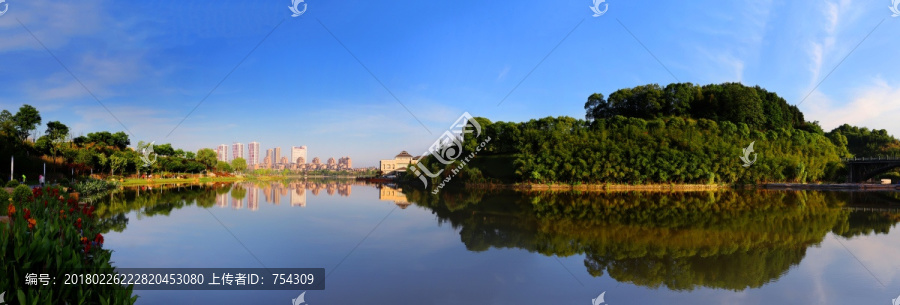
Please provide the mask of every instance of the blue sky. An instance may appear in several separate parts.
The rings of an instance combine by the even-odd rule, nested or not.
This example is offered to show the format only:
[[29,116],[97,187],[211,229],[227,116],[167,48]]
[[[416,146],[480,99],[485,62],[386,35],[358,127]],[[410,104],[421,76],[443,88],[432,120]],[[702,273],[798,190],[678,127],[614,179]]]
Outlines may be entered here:
[[[818,120],[827,130],[846,123],[888,130],[900,136],[900,100],[899,49],[900,17],[891,18],[890,1],[632,1],[606,0],[607,14],[592,18],[591,1],[388,1],[305,1],[309,8],[301,17],[290,18],[289,1],[79,1],[7,0],[8,11],[0,19],[0,108],[14,110],[26,102],[40,109],[44,123],[56,119],[70,126],[75,135],[102,130],[129,130],[134,145],[139,140],[167,143],[190,150],[237,142],[260,141],[263,150],[278,146],[286,153],[292,145],[308,145],[310,158],[350,156],[356,166],[370,166],[403,150],[421,154],[464,111],[496,121],[519,121],[548,116],[584,117],[583,103],[590,94],[650,83],[691,82],[701,84],[736,81],[773,90],[804,111],[808,120]],[[109,111],[88,93],[89,89]]]

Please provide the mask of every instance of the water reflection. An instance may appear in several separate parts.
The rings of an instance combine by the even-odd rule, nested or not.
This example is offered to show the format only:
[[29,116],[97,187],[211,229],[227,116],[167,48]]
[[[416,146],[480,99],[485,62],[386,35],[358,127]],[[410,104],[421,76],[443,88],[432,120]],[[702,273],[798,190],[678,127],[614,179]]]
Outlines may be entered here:
[[287,181],[243,183],[211,183],[199,185],[179,184],[152,186],[130,187],[112,193],[101,201],[96,212],[103,220],[107,231],[123,232],[129,219],[124,215],[134,211],[138,219],[160,215],[168,215],[174,210],[193,205],[207,208],[212,207],[242,209],[246,206],[249,211],[257,211],[260,206],[260,199],[267,204],[280,205],[286,198],[291,206],[305,207],[307,203],[307,189],[316,197],[324,190],[328,196],[338,195],[343,197],[350,196],[354,185],[366,185],[352,180],[285,180]]
[[586,272],[595,277],[607,274],[615,280],[653,288],[664,287],[674,290],[691,290],[701,287],[741,290],[760,287],[781,277],[804,258],[807,249],[822,242],[829,232],[848,238],[872,234],[886,234],[900,218],[894,207],[876,211],[859,209],[856,205],[884,199],[884,194],[799,191],[734,191],[666,193],[639,192],[591,193],[550,192],[537,193],[487,192],[442,193],[438,198],[419,191],[411,190],[406,192],[411,201],[432,211],[441,223],[449,223],[460,232],[461,240],[470,251],[484,251],[494,248],[518,248],[547,255],[566,256],[583,254]]
[[[438,197],[415,189],[402,190],[394,186],[380,185],[377,198],[404,207],[420,207],[436,215],[438,225],[448,224],[458,231],[461,241],[469,251],[482,252],[494,249],[521,249],[547,256],[583,256],[584,273],[597,277],[607,275],[617,281],[646,287],[688,291],[703,287],[742,291],[779,280],[804,259],[810,247],[820,245],[829,233],[847,239],[876,234],[887,234],[900,219],[900,196],[896,193],[746,190],[742,191],[677,192],[612,192],[608,193],[487,191],[469,190],[462,192],[443,191]],[[122,232],[129,221],[125,215],[132,212],[139,218],[170,214],[174,210],[191,205],[257,211],[263,205],[289,204],[293,207],[306,207],[308,190],[313,196],[350,196],[356,181],[286,181],[278,182],[169,186],[160,188],[128,189],[111,195],[97,210],[107,231]]]

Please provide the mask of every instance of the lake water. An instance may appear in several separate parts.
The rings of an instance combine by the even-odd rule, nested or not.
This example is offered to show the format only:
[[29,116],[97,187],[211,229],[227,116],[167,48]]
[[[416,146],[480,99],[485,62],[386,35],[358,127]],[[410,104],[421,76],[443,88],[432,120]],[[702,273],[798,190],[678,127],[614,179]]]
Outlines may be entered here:
[[[111,195],[97,212],[107,218],[106,248],[113,250],[113,265],[124,268],[326,268],[326,290],[306,291],[305,304],[588,304],[604,291],[605,304],[888,304],[900,294],[900,235],[894,227],[900,217],[898,193],[766,191],[567,193],[529,193],[445,190],[435,198],[423,192],[340,182],[296,181],[130,189]],[[164,291],[138,290],[139,304],[288,304],[303,291]]]

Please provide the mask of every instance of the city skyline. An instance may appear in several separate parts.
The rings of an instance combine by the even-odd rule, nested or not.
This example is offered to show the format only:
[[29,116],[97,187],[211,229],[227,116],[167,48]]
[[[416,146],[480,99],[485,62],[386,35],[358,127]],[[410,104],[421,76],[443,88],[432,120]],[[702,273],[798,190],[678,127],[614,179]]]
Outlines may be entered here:
[[[75,136],[98,131],[127,131],[134,146],[140,140],[194,151],[239,139],[254,139],[271,147],[288,148],[301,141],[322,156],[352,155],[358,165],[373,166],[403,150],[420,155],[462,111],[494,121],[520,122],[550,116],[582,117],[587,96],[645,84],[740,82],[773,90],[827,130],[846,123],[900,134],[893,118],[900,116],[900,76],[893,69],[900,61],[893,53],[900,44],[891,34],[900,21],[890,16],[889,1],[850,2],[836,1],[755,2],[750,8],[745,3],[708,1],[655,3],[611,2],[605,15],[593,18],[588,1],[509,6],[504,3],[485,3],[472,7],[445,8],[439,3],[410,1],[387,4],[353,0],[341,4],[351,11],[311,5],[305,15],[293,19],[284,4],[225,1],[191,4],[163,2],[122,3],[88,0],[72,3],[38,0],[15,3],[0,19],[0,35],[7,38],[0,48],[0,55],[13,58],[0,73],[5,94],[0,99],[0,109],[16,109],[26,102],[40,110],[44,122],[62,121]],[[263,102],[267,108],[247,107]]]

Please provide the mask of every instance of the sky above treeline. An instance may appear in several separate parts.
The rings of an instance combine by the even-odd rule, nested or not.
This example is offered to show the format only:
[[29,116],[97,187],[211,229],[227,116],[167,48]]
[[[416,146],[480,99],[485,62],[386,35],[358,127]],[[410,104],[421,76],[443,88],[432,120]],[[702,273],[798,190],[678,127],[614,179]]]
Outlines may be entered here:
[[404,150],[420,155],[464,112],[498,121],[520,121],[549,116],[584,117],[584,101],[595,91],[606,95],[620,88],[652,83],[692,82],[698,84],[734,82],[760,86],[778,93],[828,130],[844,123],[882,129],[900,136],[900,60],[899,17],[891,17],[891,1],[606,1],[599,6],[607,13],[593,18],[590,0],[568,1],[304,1],[307,9],[300,17],[291,17],[291,1],[80,1],[7,0],[0,24],[0,108],[16,111],[24,102],[40,109],[44,124],[55,119],[68,125],[76,136],[95,131],[128,131],[134,146],[139,140],[166,143],[192,151],[221,144],[260,142],[262,149],[307,145],[310,158],[351,156],[355,166],[371,166]]

